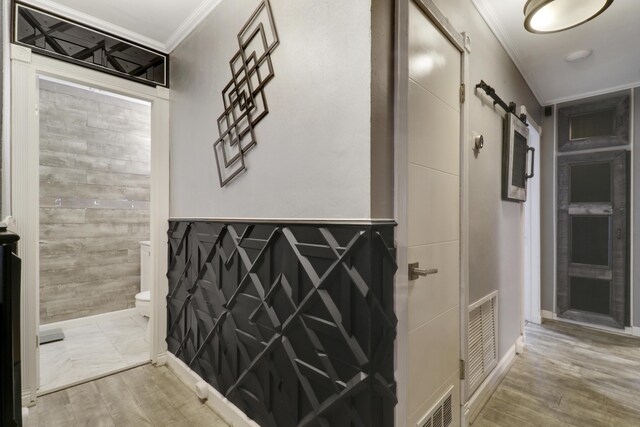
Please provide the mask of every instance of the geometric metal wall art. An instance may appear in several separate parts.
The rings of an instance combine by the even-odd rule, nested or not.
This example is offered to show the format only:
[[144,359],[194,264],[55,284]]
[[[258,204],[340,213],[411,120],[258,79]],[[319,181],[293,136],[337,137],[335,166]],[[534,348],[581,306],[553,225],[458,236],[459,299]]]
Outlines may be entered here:
[[394,374],[394,347],[397,321],[394,312],[393,278],[395,273],[394,222],[349,225],[276,223],[241,223],[212,221],[172,220],[169,225],[169,292],[167,298],[167,349],[261,426],[274,427],[312,426],[337,427],[369,426],[380,427],[393,426],[396,389]]
[[104,72],[152,86],[168,86],[168,55],[153,50],[87,26],[24,4],[15,3],[14,12],[14,28],[13,41],[18,44],[29,47],[33,52]]
[[254,128],[269,112],[264,88],[274,76],[271,54],[278,45],[279,41],[269,1],[263,0],[247,22],[237,35],[239,49],[230,61],[231,79],[222,92],[224,111],[217,121],[219,137],[213,145],[221,188],[246,169],[245,154],[257,144]]

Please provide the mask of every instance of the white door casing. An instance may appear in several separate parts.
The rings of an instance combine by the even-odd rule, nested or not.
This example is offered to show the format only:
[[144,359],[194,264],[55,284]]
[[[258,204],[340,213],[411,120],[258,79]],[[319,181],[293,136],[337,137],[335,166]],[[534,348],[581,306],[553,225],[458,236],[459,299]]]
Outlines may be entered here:
[[151,260],[152,291],[150,357],[153,363],[163,364],[166,359],[166,316],[165,297],[168,291],[167,272],[167,231],[169,211],[169,89],[148,86],[43,56],[32,54],[29,48],[11,44],[11,168],[10,175],[11,195],[10,212],[5,212],[13,222],[12,229],[20,235],[18,254],[22,260],[21,326],[22,332],[21,352],[22,364],[23,405],[35,404],[39,382],[38,346],[39,312],[39,262],[38,258],[39,224],[39,130],[38,105],[38,80],[40,76],[47,76],[151,102]]
[[540,252],[541,244],[540,175],[540,146],[541,128],[529,119],[530,123],[529,145],[535,149],[534,177],[527,182],[527,200],[524,206],[524,270],[523,313],[525,321],[541,324],[541,256]]
[[402,406],[403,414],[397,414],[396,419],[404,421],[403,425],[413,426],[424,417],[446,391],[453,385],[455,426],[460,420],[461,391],[464,387],[459,378],[459,360],[465,352],[462,345],[466,336],[466,310],[467,288],[467,229],[466,165],[468,161],[466,117],[467,110],[460,102],[460,84],[467,79],[465,36],[455,31],[433,2],[425,0],[409,1],[407,56],[408,68],[407,113],[406,136],[398,130],[397,157],[407,161],[396,163],[399,270],[407,269],[407,262],[419,262],[422,269],[438,268],[438,273],[407,282],[407,276],[401,272],[396,278],[396,295],[406,293],[406,325],[398,331],[400,345],[406,346],[407,371],[406,384],[399,384],[399,389],[406,387],[406,401]]

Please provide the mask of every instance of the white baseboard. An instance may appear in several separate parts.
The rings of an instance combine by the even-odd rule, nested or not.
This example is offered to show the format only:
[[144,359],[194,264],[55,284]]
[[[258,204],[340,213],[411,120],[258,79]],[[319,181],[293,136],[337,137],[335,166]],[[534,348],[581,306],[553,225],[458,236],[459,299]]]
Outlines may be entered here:
[[522,334],[517,340],[515,344],[515,349],[516,355],[519,355],[523,353],[524,352],[525,344],[525,338]]
[[[206,402],[207,406],[214,410],[221,418],[231,426],[236,427],[259,427],[259,425],[247,417],[243,412],[211,386],[208,387],[209,396]],[[166,353],[166,362],[168,367],[175,373],[177,377],[195,393],[195,384],[204,381],[201,377],[180,360],[170,353]]]
[[40,325],[40,332],[60,328],[62,329],[81,326],[99,321],[110,320],[115,320],[130,317],[137,313],[137,308],[131,308],[122,310],[104,313],[96,315],[72,319],[48,324],[44,325]]
[[22,402],[22,407],[31,407],[35,406],[35,397],[30,390],[24,390],[23,389],[21,398]]
[[515,360],[516,354],[516,342],[509,349],[486,379],[482,383],[471,397],[463,409],[465,422],[473,423],[478,415],[495,391],[504,377],[505,377]]
[[163,366],[167,364],[167,354],[169,354],[165,351],[157,355],[155,359],[152,359],[152,364],[156,365],[157,366]]
[[541,310],[541,315],[542,319],[551,319],[551,320],[555,319],[555,313],[554,313],[551,311],[545,310]]
[[543,317],[540,313],[539,315],[532,315],[531,318],[531,323],[537,324],[538,325],[542,324],[542,320],[544,316]]
[[635,336],[640,336],[640,327],[635,327],[635,326],[631,328],[632,330],[632,334]]

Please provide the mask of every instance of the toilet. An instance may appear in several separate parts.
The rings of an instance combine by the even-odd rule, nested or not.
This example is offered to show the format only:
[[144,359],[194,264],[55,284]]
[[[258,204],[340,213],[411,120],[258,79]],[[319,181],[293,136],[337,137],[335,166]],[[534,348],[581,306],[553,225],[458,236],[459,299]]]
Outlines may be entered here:
[[142,316],[146,317],[150,317],[151,307],[151,301],[150,280],[151,274],[150,270],[151,264],[151,248],[150,241],[140,241],[140,263],[141,267],[140,280],[140,292],[135,295],[135,307]]

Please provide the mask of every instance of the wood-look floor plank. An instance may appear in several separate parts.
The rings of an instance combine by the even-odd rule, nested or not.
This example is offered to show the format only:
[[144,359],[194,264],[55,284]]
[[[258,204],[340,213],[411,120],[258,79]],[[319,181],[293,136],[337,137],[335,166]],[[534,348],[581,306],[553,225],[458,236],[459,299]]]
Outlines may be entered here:
[[30,409],[30,414],[27,418],[24,424],[28,426],[49,427],[58,427],[77,426],[77,421],[69,397],[65,389],[63,392],[53,394],[42,397],[39,401],[37,406]]
[[67,391],[77,422],[79,426],[115,427],[116,425],[107,408],[105,403],[102,399],[95,383],[91,382],[67,389]]
[[548,321],[541,325],[528,325],[525,330],[527,346],[524,354],[517,358],[510,371],[476,419],[472,426],[575,426],[640,426],[640,401],[637,397],[640,393],[640,339],[612,334],[565,323]]
[[[158,386],[162,392],[174,403],[177,410],[185,416],[190,422],[190,426],[215,427],[224,427],[228,425],[196,397],[170,370],[166,369],[159,370],[155,368],[155,374],[151,378]],[[154,369],[149,364],[147,369]]]
[[117,426],[149,426],[153,425],[145,413],[139,406],[127,387],[119,375],[113,375],[96,380],[95,384],[112,418]]
[[174,407],[174,403],[167,397],[153,381],[151,377],[156,374],[146,369],[133,369],[119,374],[119,376],[125,384],[142,410],[146,413],[152,424],[156,426],[165,426],[188,427],[190,422]]
[[29,409],[29,414],[24,420],[25,427],[113,427],[137,427],[141,426],[172,427],[229,427],[214,411],[199,400],[191,390],[187,387],[166,367],[155,367],[148,364],[136,368],[44,396],[39,398],[36,406]]

